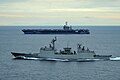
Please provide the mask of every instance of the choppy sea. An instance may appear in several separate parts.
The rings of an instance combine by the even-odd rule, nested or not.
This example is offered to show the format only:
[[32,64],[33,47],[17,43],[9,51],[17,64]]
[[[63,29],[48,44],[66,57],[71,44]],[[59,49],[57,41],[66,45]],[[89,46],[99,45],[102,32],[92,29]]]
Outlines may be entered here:
[[67,46],[72,47],[73,50],[76,50],[77,46],[77,43],[81,43],[85,46],[89,47],[89,49],[93,50],[98,54],[110,54],[114,57],[117,57],[118,60],[120,56],[120,26],[93,26],[95,27],[90,26],[78,27],[73,27],[76,28],[85,28],[90,30],[90,34],[74,35],[38,35],[40,34],[34,35],[26,35],[21,31],[22,29],[33,28],[60,28],[63,26],[59,27],[39,26],[34,26],[30,27],[26,26],[0,26],[0,80],[120,80],[120,62],[119,60],[113,61],[105,61],[85,62],[65,62],[53,61],[55,62],[49,61],[27,60],[14,60],[12,54],[11,56],[11,51],[20,52],[29,52],[27,53],[39,52],[40,47],[42,47],[48,45],[55,36],[57,36],[56,48],[58,49],[62,49],[62,48]]

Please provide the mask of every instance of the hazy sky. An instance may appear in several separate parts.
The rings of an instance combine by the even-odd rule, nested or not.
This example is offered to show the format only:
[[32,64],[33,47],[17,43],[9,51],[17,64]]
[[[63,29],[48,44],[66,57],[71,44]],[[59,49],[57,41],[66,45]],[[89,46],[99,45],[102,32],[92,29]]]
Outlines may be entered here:
[[120,25],[120,0],[0,0],[0,25],[60,25],[64,24],[65,21],[67,21],[71,24],[80,25]]

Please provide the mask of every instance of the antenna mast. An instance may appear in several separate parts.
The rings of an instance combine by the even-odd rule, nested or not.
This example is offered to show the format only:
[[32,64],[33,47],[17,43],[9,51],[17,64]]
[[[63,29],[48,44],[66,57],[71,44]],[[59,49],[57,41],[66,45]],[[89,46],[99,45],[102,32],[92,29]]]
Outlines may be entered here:
[[67,49],[69,46],[69,41],[67,41]]
[[65,25],[66,24],[67,27],[68,22],[66,21]]
[[55,49],[55,41],[57,41],[56,35],[55,37],[51,42],[53,46],[53,49]]

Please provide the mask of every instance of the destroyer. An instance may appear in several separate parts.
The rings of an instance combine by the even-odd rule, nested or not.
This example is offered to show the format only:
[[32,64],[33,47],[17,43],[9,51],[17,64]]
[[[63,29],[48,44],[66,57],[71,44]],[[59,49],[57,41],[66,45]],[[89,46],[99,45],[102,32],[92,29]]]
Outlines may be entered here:
[[23,34],[90,34],[89,30],[87,29],[72,29],[72,26],[68,26],[67,23],[66,21],[66,23],[63,27],[63,29],[25,29],[21,30],[25,33]]
[[40,51],[39,53],[31,53],[29,54],[25,53],[11,52],[14,57],[17,58],[21,59],[22,57],[22,59],[29,58],[41,58],[45,60],[60,59],[67,59],[73,61],[90,61],[96,59],[105,59],[105,60],[109,59],[112,55],[96,55],[96,54],[95,52],[88,49],[89,48],[85,49],[85,47],[80,44],[77,45],[77,51],[72,51],[72,48],[68,47],[63,48],[63,50],[56,51],[58,50],[55,48],[55,43],[57,39],[56,40],[56,36],[55,39],[52,40],[48,47],[44,46],[46,47],[42,47],[41,46]]

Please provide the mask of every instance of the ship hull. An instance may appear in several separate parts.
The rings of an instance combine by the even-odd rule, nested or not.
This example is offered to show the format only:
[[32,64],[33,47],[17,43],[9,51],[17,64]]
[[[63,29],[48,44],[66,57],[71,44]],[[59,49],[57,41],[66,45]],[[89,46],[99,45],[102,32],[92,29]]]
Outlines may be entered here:
[[49,30],[35,29],[23,29],[22,32],[23,30],[24,34],[90,34],[89,30]]
[[81,58],[83,57],[79,57],[75,55],[55,55],[52,57],[48,56],[44,57],[46,56],[41,56],[39,55],[40,53],[31,54],[23,53],[11,52],[11,53],[14,57],[16,59],[20,59],[33,58],[44,58],[42,59],[46,60],[50,58],[51,60],[54,59],[69,59],[71,61],[79,61],[77,62],[86,61],[93,61],[97,59],[99,59],[102,60],[100,59],[105,60],[109,60],[112,55],[95,55],[92,57],[85,57]]

